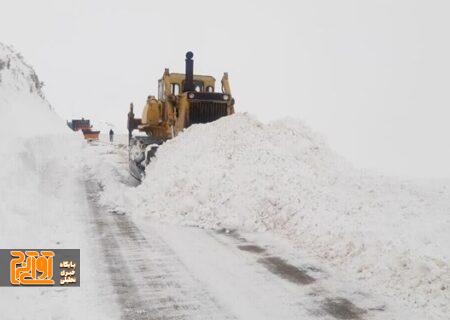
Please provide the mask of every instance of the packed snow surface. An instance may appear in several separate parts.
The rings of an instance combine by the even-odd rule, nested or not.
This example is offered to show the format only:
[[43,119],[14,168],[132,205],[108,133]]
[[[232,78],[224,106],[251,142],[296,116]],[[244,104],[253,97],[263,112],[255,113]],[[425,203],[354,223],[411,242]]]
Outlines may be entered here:
[[403,306],[424,310],[431,319],[445,319],[449,313],[450,196],[448,181],[412,181],[382,177],[355,169],[331,150],[322,139],[298,121],[287,119],[267,124],[262,123],[245,114],[236,114],[209,124],[192,126],[159,148],[156,157],[146,169],[147,174],[143,184],[133,191],[116,190],[111,186],[103,201],[116,205],[118,211],[133,208],[142,215],[153,216],[169,221],[209,228],[235,228],[247,231],[268,231],[290,239],[296,245],[351,279],[355,279],[372,292],[389,296]]

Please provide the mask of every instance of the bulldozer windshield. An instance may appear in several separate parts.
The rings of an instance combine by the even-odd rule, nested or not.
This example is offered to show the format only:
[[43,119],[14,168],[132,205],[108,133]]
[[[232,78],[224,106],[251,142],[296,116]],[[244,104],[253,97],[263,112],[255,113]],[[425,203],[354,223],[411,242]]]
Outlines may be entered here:
[[171,86],[171,90],[172,94],[176,95],[180,94],[180,85],[177,83],[172,83]]
[[[194,85],[194,90],[197,92],[204,92],[204,82],[200,80],[195,80],[193,81]],[[182,82],[182,87],[184,87],[184,85],[185,81]]]

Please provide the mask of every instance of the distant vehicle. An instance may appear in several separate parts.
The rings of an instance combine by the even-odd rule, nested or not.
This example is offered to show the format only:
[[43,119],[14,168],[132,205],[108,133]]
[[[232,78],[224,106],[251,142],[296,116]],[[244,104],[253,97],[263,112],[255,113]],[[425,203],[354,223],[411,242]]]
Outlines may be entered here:
[[90,120],[82,118],[83,119],[72,119],[72,121],[71,122],[67,121],[67,125],[74,131],[78,131],[84,129],[91,129],[92,127],[90,123]]
[[81,130],[83,134],[85,139],[89,141],[95,140],[99,140],[99,137],[100,131],[96,131],[92,130],[92,125],[90,124],[90,120],[82,118],[83,119],[72,119],[72,121],[71,122],[67,121],[67,125],[74,131],[79,131]]
[[[176,73],[170,73],[169,69],[165,69],[163,76],[158,82],[158,98],[149,95],[140,119],[135,117],[132,103],[130,107],[127,125],[129,133],[129,160],[130,172],[136,179],[141,180],[145,172],[145,166],[155,154],[157,147],[165,141],[174,137],[184,129],[193,124],[212,122],[222,117],[233,114],[235,101],[232,96],[227,72],[223,76],[221,82],[221,92],[216,92],[215,85],[215,78],[208,75],[193,75],[193,52],[186,52],[186,74]],[[132,134],[135,129],[146,134],[145,136],[133,136]]]

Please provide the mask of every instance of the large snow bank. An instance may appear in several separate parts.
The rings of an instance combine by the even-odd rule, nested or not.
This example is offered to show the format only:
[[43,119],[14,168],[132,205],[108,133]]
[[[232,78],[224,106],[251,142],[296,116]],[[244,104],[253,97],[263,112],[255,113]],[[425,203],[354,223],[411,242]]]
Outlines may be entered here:
[[156,159],[147,167],[147,178],[138,189],[137,204],[140,213],[205,227],[225,227],[256,231],[268,231],[283,235],[328,264],[362,281],[361,285],[391,296],[408,306],[414,306],[427,312],[431,319],[444,319],[450,312],[449,306],[450,202],[449,184],[439,182],[416,182],[393,179],[367,174],[355,169],[331,151],[321,139],[298,121],[286,120],[264,124],[245,114],[236,114],[213,123],[193,126],[159,148]]
[[79,137],[68,129],[64,121],[52,109],[41,91],[42,85],[33,69],[11,48],[0,43],[0,196],[0,248],[80,248],[83,273],[83,281],[82,288],[75,289],[57,288],[0,288],[0,307],[2,311],[2,319],[91,319],[112,318],[108,310],[115,312],[114,308],[109,307],[99,311],[103,292],[96,286],[98,273],[92,262],[95,250],[88,246],[84,233],[87,227],[84,217],[88,209],[81,180],[82,172],[80,157],[83,142]]
[[70,132],[66,129],[63,120],[56,115],[45,98],[41,90],[42,84],[32,67],[25,63],[21,55],[17,53],[10,47],[0,43],[0,160],[2,164],[0,171],[0,191],[2,195],[1,208],[2,220],[0,238],[2,245],[9,244],[15,244],[17,240],[23,241],[24,237],[18,237],[15,233],[18,228],[21,232],[17,233],[22,236],[27,228],[31,235],[25,239],[31,239],[35,237],[41,241],[46,241],[49,237],[39,237],[33,234],[39,228],[28,228],[43,217],[40,205],[51,205],[53,201],[47,202],[48,198],[55,196],[50,191],[52,183],[61,184],[54,176],[62,173],[61,165],[67,164],[68,148],[80,146],[74,146],[75,141],[63,135]]

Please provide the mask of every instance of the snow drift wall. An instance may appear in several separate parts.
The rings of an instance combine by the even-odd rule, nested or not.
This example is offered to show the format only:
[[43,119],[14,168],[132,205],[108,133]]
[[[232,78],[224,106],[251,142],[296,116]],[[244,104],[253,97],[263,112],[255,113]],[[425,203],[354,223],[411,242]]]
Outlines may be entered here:
[[25,62],[21,55],[0,42],[0,192],[2,200],[0,204],[0,247],[39,247],[40,245],[54,247],[56,240],[52,237],[57,236],[57,218],[63,209],[71,213],[76,207],[69,196],[75,189],[71,190],[70,181],[77,176],[77,154],[82,144],[67,127],[64,122],[51,108],[42,91],[42,84],[32,67]]
[[136,204],[142,214],[209,228],[237,228],[241,230],[268,231],[287,237],[303,249],[353,277],[376,288],[384,287],[381,293],[399,296],[420,308],[438,309],[448,314],[449,284],[450,196],[448,184],[404,181],[366,174],[352,167],[328,148],[324,141],[298,121],[286,120],[264,124],[245,114],[236,114],[213,123],[193,126],[160,148],[155,159],[147,169],[147,178],[137,190],[140,194]]

